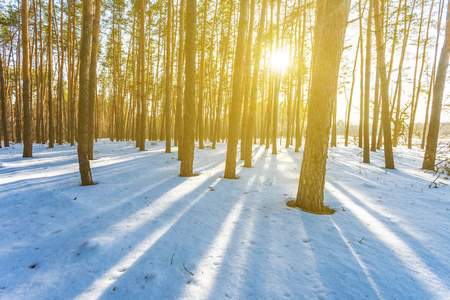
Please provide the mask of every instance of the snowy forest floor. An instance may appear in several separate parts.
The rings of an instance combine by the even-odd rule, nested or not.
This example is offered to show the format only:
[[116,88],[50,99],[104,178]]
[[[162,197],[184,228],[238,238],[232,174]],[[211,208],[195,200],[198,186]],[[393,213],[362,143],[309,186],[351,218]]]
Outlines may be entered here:
[[17,144],[0,151],[0,299],[11,299],[238,299],[450,299],[450,180],[439,178],[436,186],[430,185],[436,176],[420,170],[424,151],[417,149],[409,150],[400,147],[395,150],[396,170],[385,171],[382,152],[371,153],[372,164],[362,164],[362,149],[341,146],[329,150],[324,203],[337,211],[334,215],[313,215],[285,205],[296,196],[302,153],[295,153],[292,148],[281,148],[277,156],[262,147],[255,147],[253,155],[253,168],[242,168],[243,162],[238,163],[238,180],[221,179],[225,166],[226,144],[219,144],[217,149],[195,150],[194,170],[199,177],[179,178],[179,165],[175,146],[172,153],[166,155],[164,142],[146,144],[148,151],[141,152],[130,142],[111,142],[101,139],[95,146],[94,159],[91,164],[95,186],[80,187],[76,147],[64,145],[49,149],[44,145],[34,145],[34,158],[21,158],[22,146]]

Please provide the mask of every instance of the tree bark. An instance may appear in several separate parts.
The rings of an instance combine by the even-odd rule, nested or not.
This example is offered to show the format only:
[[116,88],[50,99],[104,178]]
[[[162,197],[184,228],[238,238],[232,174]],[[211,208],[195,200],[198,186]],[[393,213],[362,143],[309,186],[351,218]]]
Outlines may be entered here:
[[32,136],[33,116],[31,99],[30,86],[30,79],[29,56],[29,41],[28,4],[28,0],[22,0],[22,8],[21,12],[22,18],[22,50],[23,56],[22,60],[23,92],[23,96],[22,103],[23,101],[24,123],[24,129],[23,136],[24,140],[23,157],[32,157]]
[[48,40],[47,49],[48,53],[47,55],[48,67],[48,71],[47,75],[48,79],[48,129],[49,144],[49,148],[53,148],[55,139],[53,120],[53,112],[52,89],[52,4],[53,0],[49,0],[48,7]]
[[443,44],[439,61],[436,77],[433,93],[433,98],[430,119],[429,131],[427,137],[426,149],[422,169],[430,170],[434,170],[435,166],[436,154],[438,142],[440,125],[440,121],[446,78],[450,55],[450,0],[447,7],[447,14],[444,45]]
[[236,179],[236,156],[240,125],[240,121],[242,105],[242,83],[244,67],[245,47],[245,38],[248,27],[248,0],[240,0],[240,11],[239,24],[234,64],[233,85],[231,108],[229,117],[228,141],[227,146],[226,163],[224,177],[228,179]]
[[369,112],[370,104],[370,90],[371,68],[371,58],[372,38],[371,34],[372,28],[372,13],[371,4],[369,4],[368,18],[367,27],[366,52],[365,71],[365,79],[364,102],[364,134],[363,157],[363,163],[370,163],[370,141],[369,126],[370,110]]
[[[178,52],[177,73],[177,100],[176,105],[175,128],[175,136],[174,134],[175,141],[181,149],[182,131],[182,112],[183,108],[182,101],[183,103],[182,92],[182,86],[184,66],[184,33],[185,13],[184,15],[185,7],[185,0],[180,1],[179,23],[180,21],[179,30],[179,48]],[[180,151],[178,151],[178,160],[181,160]]]
[[94,141],[94,129],[95,125],[94,121],[95,115],[95,104],[97,96],[97,63],[98,55],[99,33],[100,24],[101,8],[102,0],[95,0],[95,10],[93,22],[92,35],[92,43],[90,65],[89,69],[88,104],[89,108],[88,127],[88,142],[89,144],[88,157],[90,160],[94,159],[93,155]]
[[90,165],[88,157],[89,149],[89,137],[88,128],[89,124],[88,120],[89,116],[89,96],[88,92],[89,76],[90,54],[92,38],[92,0],[83,0],[83,9],[82,26],[80,52],[80,68],[79,81],[80,85],[79,89],[78,124],[78,149],[77,147],[80,174],[83,187],[84,186],[93,185]]
[[183,124],[182,155],[181,159],[180,174],[181,177],[186,177],[193,176],[193,170],[194,150],[195,146],[194,142],[195,134],[195,81],[196,49],[195,41],[196,39],[196,23],[197,5],[196,0],[186,0],[186,35],[185,52],[186,56],[185,75],[185,92],[184,99]]
[[[7,121],[7,117],[6,94],[4,80],[3,61],[1,57],[0,58],[0,95],[1,99],[2,115],[2,125],[4,141],[4,145],[5,147],[9,147],[9,138]],[[0,147],[1,145],[1,135],[0,137]]]
[[166,133],[165,136],[166,144],[166,148],[165,153],[171,153],[171,133],[172,125],[171,127],[172,119],[171,107],[172,97],[172,74],[171,67],[172,63],[171,54],[171,42],[172,4],[172,0],[168,0],[167,29],[167,33],[166,56],[166,72],[165,70],[166,79],[165,112],[166,110],[165,123],[165,129]]
[[[248,123],[246,130],[247,130],[245,138],[246,147],[244,167],[252,167],[252,140],[254,136],[256,121],[256,112],[258,89],[258,85],[260,66],[260,62],[262,54],[262,49],[264,37],[265,21],[266,16],[267,12],[267,0],[263,0],[262,4],[260,21],[258,34],[257,34],[255,51],[254,58],[255,65],[253,71],[253,76],[251,86],[251,93],[249,114]],[[254,5],[254,1],[252,1],[252,5]]]
[[391,133],[391,127],[389,107],[389,85],[386,73],[385,55],[384,46],[384,39],[382,33],[382,29],[381,18],[379,10],[379,0],[370,0],[374,11],[375,30],[377,54],[377,63],[378,73],[380,77],[381,88],[382,106],[382,125],[383,129],[384,141],[385,165],[386,169],[395,169],[394,162],[392,146]]
[[337,93],[340,61],[343,49],[345,32],[350,8],[350,0],[318,0],[316,10],[316,21],[314,39],[314,46],[312,62],[312,77],[308,111],[308,124],[306,132],[306,141],[300,176],[296,205],[308,212],[319,213],[331,213],[330,209],[323,204],[327,154],[330,131],[332,105]]

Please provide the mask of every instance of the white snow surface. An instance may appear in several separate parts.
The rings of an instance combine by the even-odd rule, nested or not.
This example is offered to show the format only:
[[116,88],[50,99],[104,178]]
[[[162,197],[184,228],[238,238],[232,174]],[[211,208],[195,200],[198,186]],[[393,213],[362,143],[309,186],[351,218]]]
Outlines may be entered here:
[[291,148],[281,148],[278,155],[272,155],[270,150],[257,146],[253,150],[253,168],[242,168],[243,162],[237,161],[238,180],[222,179],[227,145],[219,143],[217,149],[195,150],[194,169],[198,177],[180,178],[176,146],[170,154],[165,153],[165,142],[146,144],[147,151],[139,152],[132,142],[111,142],[101,139],[95,146],[95,160],[90,162],[96,186],[80,187],[76,147],[58,145],[52,149],[35,144],[33,158],[22,158],[22,146],[18,144],[0,150],[0,299],[450,299],[450,181],[443,176],[437,180],[437,187],[430,184],[437,176],[420,170],[424,151],[417,149],[396,148],[395,153],[396,170],[384,170],[383,152],[371,153],[372,164],[362,164],[361,149],[341,146],[329,150],[324,203],[337,211],[334,215],[314,215],[286,206],[286,202],[296,198],[302,155]]

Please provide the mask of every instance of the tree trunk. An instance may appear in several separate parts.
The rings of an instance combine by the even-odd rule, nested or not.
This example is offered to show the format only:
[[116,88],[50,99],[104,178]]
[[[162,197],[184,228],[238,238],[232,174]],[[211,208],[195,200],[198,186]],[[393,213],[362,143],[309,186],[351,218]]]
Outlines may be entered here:
[[88,120],[89,116],[89,96],[88,92],[89,76],[90,54],[92,38],[92,0],[83,0],[83,9],[82,26],[80,52],[80,77],[79,81],[80,85],[79,89],[78,124],[78,149],[77,147],[78,155],[79,167],[81,178],[82,186],[93,185],[93,183],[88,156],[89,150],[89,137],[88,128],[89,124]]
[[[245,58],[244,71],[243,79],[244,83],[243,90],[243,110],[241,130],[241,144],[240,159],[244,160],[246,156],[246,152],[248,144],[246,142],[247,128],[251,127],[252,125],[248,123],[249,113],[249,107],[252,77],[252,71],[251,67],[252,61],[252,51],[253,39],[254,19],[255,7],[256,3],[255,0],[251,0],[250,5],[250,16],[249,29],[247,39],[247,46]],[[250,143],[250,149],[251,147],[251,141]]]
[[[2,116],[2,125],[4,141],[4,145],[5,147],[9,147],[9,138],[7,122],[7,117],[6,94],[4,80],[3,61],[1,57],[0,58],[0,94],[1,100]],[[1,145],[1,135],[0,137],[0,147]]]
[[145,151],[146,132],[147,118],[147,106],[145,88],[145,24],[146,0],[140,0],[140,19],[139,46],[139,63],[138,74],[140,85],[138,83],[138,92],[140,96],[137,101],[140,102],[140,116],[139,120],[140,124],[139,129],[139,151]]
[[171,39],[172,7],[172,0],[168,0],[167,31],[166,56],[166,69],[165,73],[166,77],[165,110],[166,113],[165,118],[165,132],[166,148],[165,153],[171,153],[171,131],[172,125],[171,127],[172,118],[171,109],[172,87],[172,76],[171,67],[172,63],[171,56]]
[[89,146],[88,153],[88,157],[90,160],[94,159],[93,155],[94,141],[94,134],[95,104],[97,96],[97,64],[98,54],[99,34],[100,22],[101,10],[101,6],[102,0],[95,0],[95,10],[93,22],[92,33],[92,43],[90,63],[89,71],[88,100],[88,109],[89,113],[88,120],[88,142]]
[[[267,14],[267,0],[263,0],[262,4],[260,21],[258,34],[256,40],[256,45],[254,57],[255,67],[254,65],[253,76],[251,86],[251,93],[249,115],[246,135],[245,139],[246,147],[244,167],[251,167],[252,163],[252,140],[254,136],[254,131],[256,123],[256,112],[258,89],[258,85],[260,66],[260,59],[262,55],[262,50],[264,35],[266,12]],[[252,0],[252,5],[254,5],[254,0]]]
[[29,46],[28,42],[29,38],[28,7],[28,0],[22,0],[22,8],[21,12],[22,18],[22,50],[23,56],[22,60],[23,84],[23,97],[24,125],[24,131],[23,136],[24,140],[23,157],[32,157],[32,135],[33,117],[30,88],[30,81],[29,58]]
[[[184,21],[185,13],[184,15],[185,7],[185,0],[181,0],[180,4],[179,21],[180,22],[179,29],[179,48],[178,52],[177,73],[177,100],[176,105],[175,128],[175,136],[174,134],[175,141],[181,148],[182,132],[182,111],[183,107],[182,103],[183,101],[182,94],[182,90],[184,63],[184,27],[185,19]],[[180,151],[178,151],[178,160],[181,160]]]
[[185,75],[185,94],[183,125],[182,153],[180,171],[180,177],[186,177],[193,176],[193,170],[194,150],[195,146],[194,142],[195,134],[195,90],[196,56],[196,47],[195,43],[196,39],[196,23],[197,5],[196,0],[186,0],[186,35],[185,52],[186,56]]
[[450,0],[447,7],[447,14],[444,45],[443,44],[439,61],[433,93],[433,98],[430,119],[429,131],[427,137],[426,149],[422,169],[430,170],[434,170],[435,166],[436,154],[438,142],[440,125],[440,121],[446,78],[450,55]]
[[370,3],[369,6],[367,27],[366,52],[365,71],[365,79],[364,102],[364,132],[363,163],[370,163],[370,143],[369,126],[370,110],[369,112],[370,104],[370,90],[371,68],[371,56],[372,38],[371,34],[372,28],[372,11]]
[[240,121],[242,105],[242,81],[244,68],[245,46],[245,38],[248,27],[248,0],[240,0],[240,9],[239,24],[234,64],[233,85],[231,108],[229,117],[228,141],[227,146],[226,163],[224,177],[228,179],[236,179],[236,156],[240,125]]
[[47,49],[48,53],[47,57],[48,65],[48,74],[47,72],[48,80],[48,128],[49,148],[53,148],[55,139],[53,120],[53,112],[52,89],[52,4],[53,0],[49,0],[48,7],[48,40]]
[[312,78],[308,109],[308,124],[306,132],[306,141],[300,176],[296,205],[308,212],[319,213],[331,213],[330,209],[323,204],[327,153],[329,140],[332,104],[337,94],[340,61],[343,49],[345,32],[350,8],[350,0],[318,0],[316,10],[316,21],[314,39],[314,47],[312,60]]
[[383,129],[384,141],[385,165],[386,169],[395,169],[394,162],[392,146],[391,133],[391,127],[389,107],[389,90],[388,92],[389,85],[388,80],[386,74],[385,53],[384,48],[384,39],[382,33],[382,27],[380,14],[379,9],[379,0],[370,0],[374,11],[375,30],[377,53],[377,63],[378,73],[380,77],[381,88],[382,106],[382,125]]
[[433,87],[434,87],[435,79],[436,64],[438,53],[439,40],[440,36],[441,22],[443,12],[444,4],[445,4],[443,0],[439,1],[438,15],[437,28],[437,32],[436,36],[437,36],[435,47],[434,59],[433,60],[433,65],[431,73],[430,86],[428,90],[428,96],[426,109],[425,114],[425,119],[422,137],[421,148],[422,149],[426,148],[425,147],[425,143],[426,139],[429,120],[429,108],[431,104],[431,99]]
[[418,79],[417,90],[415,94],[415,102],[412,102],[412,110],[410,120],[409,134],[408,143],[408,148],[412,148],[412,142],[414,131],[415,119],[417,110],[418,102],[420,96],[422,84],[422,77],[424,69],[427,53],[427,48],[429,37],[429,32],[434,4],[434,0],[432,1],[429,14],[427,24],[426,36],[424,42],[423,48],[423,52],[421,66]]

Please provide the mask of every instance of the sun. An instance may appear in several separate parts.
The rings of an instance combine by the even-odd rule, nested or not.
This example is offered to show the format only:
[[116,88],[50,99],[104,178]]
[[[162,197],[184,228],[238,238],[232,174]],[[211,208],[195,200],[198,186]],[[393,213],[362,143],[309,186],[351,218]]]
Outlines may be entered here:
[[288,51],[281,50],[281,51],[273,53],[271,56],[271,64],[273,68],[278,70],[282,70],[286,69],[289,65],[290,61],[290,55]]

